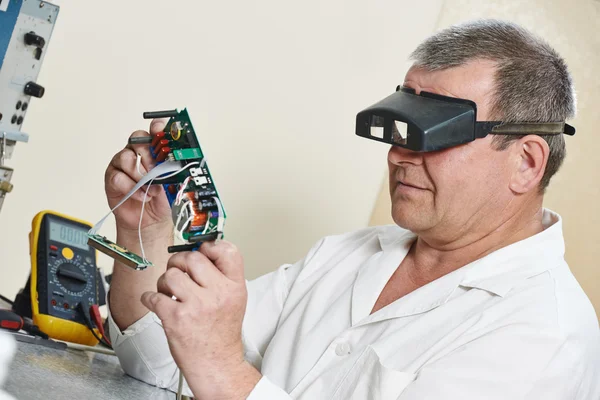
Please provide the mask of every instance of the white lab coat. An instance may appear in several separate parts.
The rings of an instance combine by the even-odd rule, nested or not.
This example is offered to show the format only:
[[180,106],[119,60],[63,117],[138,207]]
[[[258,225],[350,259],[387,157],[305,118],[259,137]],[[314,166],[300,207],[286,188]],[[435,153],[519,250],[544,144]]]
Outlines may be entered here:
[[[432,399],[491,400],[495,399],[600,400],[600,333],[594,309],[564,261],[564,244],[560,216],[545,209],[543,232],[497,251],[424,286],[370,315],[379,294],[408,251],[415,238],[413,234],[396,226],[369,228],[346,234],[324,238],[315,245],[304,259],[292,265],[284,265],[275,271],[248,283],[249,296],[243,331],[246,358],[264,375],[248,399],[252,400],[381,399],[416,400]],[[110,331],[115,350],[125,371],[136,378],[157,386],[176,389],[178,372],[170,354],[162,327],[155,314],[150,313],[121,333],[110,318]]]

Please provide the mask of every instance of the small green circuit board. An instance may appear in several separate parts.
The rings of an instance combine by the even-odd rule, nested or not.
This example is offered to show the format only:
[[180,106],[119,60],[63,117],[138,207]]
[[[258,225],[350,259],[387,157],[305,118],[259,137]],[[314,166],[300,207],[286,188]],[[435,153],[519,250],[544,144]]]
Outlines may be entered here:
[[151,262],[143,260],[142,258],[135,254],[100,235],[90,235],[88,237],[88,245],[109,256],[122,263],[123,264],[136,270],[142,270],[154,265]]

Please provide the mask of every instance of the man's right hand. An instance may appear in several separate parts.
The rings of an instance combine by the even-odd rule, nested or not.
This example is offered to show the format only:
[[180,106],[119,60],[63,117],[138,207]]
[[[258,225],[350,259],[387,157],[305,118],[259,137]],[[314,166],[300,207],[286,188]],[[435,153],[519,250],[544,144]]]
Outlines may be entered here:
[[[170,206],[161,185],[152,185],[149,190],[142,218],[141,232],[146,258],[155,265],[142,271],[136,271],[118,262],[114,263],[109,300],[109,307],[114,321],[123,330],[145,315],[149,310],[139,301],[142,293],[156,290],[157,280],[166,270],[166,266],[170,256],[166,249],[173,244],[173,225]],[[155,166],[150,153],[148,145],[129,145],[114,156],[105,173],[105,190],[110,209],[114,208],[145,174]],[[114,211],[117,229],[116,243],[141,256],[140,240],[138,233],[143,199],[147,187],[142,187],[130,198]],[[165,120],[153,120],[150,126],[150,134],[156,134],[165,128]],[[136,137],[150,135],[145,131],[136,131],[131,136]],[[137,154],[141,155],[140,175],[136,167]]]
[[[122,199],[137,183],[143,177],[139,173],[145,174],[155,166],[148,145],[128,145],[113,157],[105,173],[105,190],[108,202],[111,209],[117,205]],[[161,185],[153,185],[148,192],[142,220],[142,230],[151,227],[159,228],[155,232],[170,229],[172,225],[171,209]],[[146,187],[142,187],[134,195],[114,211],[118,233],[126,234],[133,232],[137,235],[140,218],[141,209]],[[155,134],[162,131],[166,124],[165,120],[152,120],[150,127],[150,134]],[[148,132],[140,130],[133,133],[131,137],[149,136]],[[138,171],[136,167],[138,154],[141,155],[141,164]]]

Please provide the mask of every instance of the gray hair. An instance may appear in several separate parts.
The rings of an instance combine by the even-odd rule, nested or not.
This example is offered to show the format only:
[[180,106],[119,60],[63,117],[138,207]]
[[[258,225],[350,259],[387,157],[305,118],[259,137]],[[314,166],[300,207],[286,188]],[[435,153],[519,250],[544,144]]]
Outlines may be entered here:
[[[472,60],[481,59],[489,60],[496,63],[495,88],[492,101],[491,119],[509,122],[549,122],[564,121],[575,116],[576,110],[576,99],[572,79],[565,62],[553,48],[540,38],[516,24],[495,20],[479,20],[449,27],[435,34],[424,41],[411,55],[411,59],[415,61],[415,65],[431,71],[440,70],[461,66]],[[550,151],[548,162],[540,186],[540,192],[544,192],[548,185],[552,176],[558,171],[566,155],[565,141],[562,135],[540,135],[548,143]],[[514,135],[497,135],[492,142],[495,149],[499,151],[507,149],[520,136]]]

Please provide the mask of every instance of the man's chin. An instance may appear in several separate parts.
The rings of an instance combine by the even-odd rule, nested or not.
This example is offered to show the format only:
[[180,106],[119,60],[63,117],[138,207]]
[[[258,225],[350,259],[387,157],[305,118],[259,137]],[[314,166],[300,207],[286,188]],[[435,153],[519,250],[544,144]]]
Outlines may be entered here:
[[394,222],[400,227],[407,230],[417,233],[425,229],[426,222],[418,212],[405,209],[401,210],[397,210],[392,207],[392,217]]

